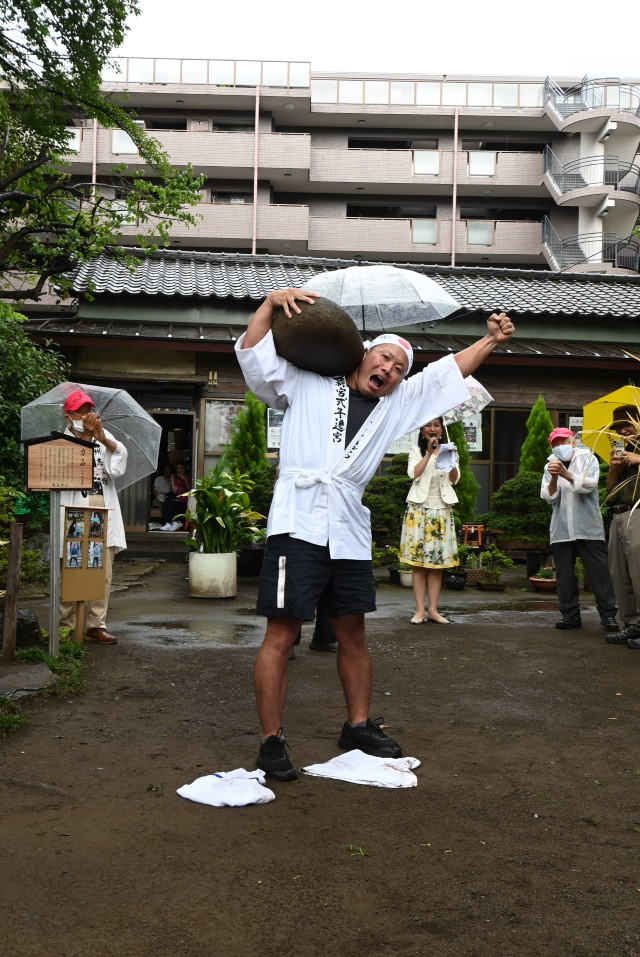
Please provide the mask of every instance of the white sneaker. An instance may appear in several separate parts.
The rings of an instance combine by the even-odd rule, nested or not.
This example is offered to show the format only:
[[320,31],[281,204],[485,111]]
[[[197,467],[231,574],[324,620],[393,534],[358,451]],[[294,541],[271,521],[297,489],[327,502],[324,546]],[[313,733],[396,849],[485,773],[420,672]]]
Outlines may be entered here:
[[173,530],[173,523],[165,523],[164,525],[159,528],[159,530],[164,531],[169,531]]
[[173,531],[182,530],[183,528],[183,522],[179,521],[175,521],[169,526],[168,531]]

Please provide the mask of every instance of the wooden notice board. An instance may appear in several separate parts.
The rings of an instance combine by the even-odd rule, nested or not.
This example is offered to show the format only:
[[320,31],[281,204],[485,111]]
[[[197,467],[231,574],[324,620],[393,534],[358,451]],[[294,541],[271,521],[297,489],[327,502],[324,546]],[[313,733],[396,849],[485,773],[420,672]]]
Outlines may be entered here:
[[64,505],[63,552],[61,589],[61,599],[66,602],[79,602],[100,600],[105,598],[105,558],[107,535],[108,509],[94,506],[82,507]]
[[92,491],[94,478],[94,448],[92,443],[79,440],[73,437],[59,435],[55,437],[25,441],[26,487],[31,490],[71,490]]

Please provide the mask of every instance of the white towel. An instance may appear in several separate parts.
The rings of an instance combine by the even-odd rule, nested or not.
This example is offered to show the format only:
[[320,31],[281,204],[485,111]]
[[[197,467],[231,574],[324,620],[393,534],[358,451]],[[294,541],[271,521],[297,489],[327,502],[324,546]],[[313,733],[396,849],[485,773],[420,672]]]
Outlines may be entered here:
[[264,786],[265,776],[263,770],[248,771],[242,768],[227,772],[219,772],[201,777],[190,784],[186,784],[177,790],[177,794],[189,800],[217,807],[228,806],[241,806],[267,803],[275,799],[275,793]]
[[323,763],[302,767],[302,771],[314,776],[325,777],[360,784],[388,788],[404,788],[417,786],[417,778],[411,769],[418,767],[421,761],[413,757],[399,758],[385,758],[368,755],[359,750],[352,750]]

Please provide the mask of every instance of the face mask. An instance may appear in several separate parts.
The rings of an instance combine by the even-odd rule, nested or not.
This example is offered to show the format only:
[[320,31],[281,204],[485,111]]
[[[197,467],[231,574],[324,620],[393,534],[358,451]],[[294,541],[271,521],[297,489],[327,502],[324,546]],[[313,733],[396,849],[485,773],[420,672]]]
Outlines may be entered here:
[[573,452],[573,445],[561,445],[557,446],[553,449],[553,454],[561,461],[565,462],[570,460],[572,456]]
[[74,429],[81,432],[84,431],[84,424],[83,420],[71,420],[71,424]]

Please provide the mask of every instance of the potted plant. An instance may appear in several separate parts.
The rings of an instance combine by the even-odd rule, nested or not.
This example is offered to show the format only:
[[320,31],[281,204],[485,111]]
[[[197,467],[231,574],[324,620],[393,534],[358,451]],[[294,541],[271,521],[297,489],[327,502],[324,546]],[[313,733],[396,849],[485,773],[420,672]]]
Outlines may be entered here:
[[186,542],[193,550],[189,558],[189,592],[192,597],[206,597],[211,598],[234,597],[237,590],[237,559],[236,552],[240,544],[258,540],[264,532],[255,525],[263,516],[251,508],[249,496],[253,483],[247,474],[229,471],[226,454],[218,460],[215,467],[206,476],[196,480],[195,486],[189,494],[189,506],[184,515],[193,530],[193,535]]
[[474,564],[474,558],[477,554],[478,550],[469,545],[461,544],[458,547],[458,557],[460,562],[459,566],[443,571],[443,583],[446,588],[450,590],[462,590],[467,582],[467,575],[469,568]]
[[505,568],[513,568],[515,564],[512,559],[499,549],[495,544],[491,544],[483,550],[480,561],[482,572],[482,577],[477,586],[484,590],[504,590],[504,584],[500,581],[502,573]]
[[539,568],[535,575],[528,577],[534,590],[539,591],[555,592],[556,588],[556,570],[554,566],[547,565]]

